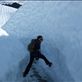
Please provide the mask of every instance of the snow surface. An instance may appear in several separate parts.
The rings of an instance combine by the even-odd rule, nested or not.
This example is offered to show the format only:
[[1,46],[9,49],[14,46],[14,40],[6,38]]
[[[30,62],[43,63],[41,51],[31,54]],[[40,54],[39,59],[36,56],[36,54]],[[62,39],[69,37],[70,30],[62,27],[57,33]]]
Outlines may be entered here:
[[6,6],[0,4],[0,20],[1,18],[0,23],[0,27],[2,27],[9,19],[12,15],[17,9]]
[[[16,63],[19,62],[23,57],[24,59],[24,57],[26,53],[23,51],[26,51],[22,49],[24,49],[24,47],[19,40],[18,41],[15,37],[11,37],[3,36],[5,37],[0,37],[0,81],[1,79],[2,81],[1,77],[2,79],[5,75],[6,77],[6,73],[9,72],[14,68],[16,68],[14,67],[18,64]],[[18,47],[18,45],[19,45],[19,46]],[[25,53],[25,54],[24,55],[24,53]],[[23,55],[22,56],[22,54],[23,54]]]
[[0,36],[8,36],[8,33],[4,30],[1,28],[5,23],[6,25],[6,23],[13,14],[17,9],[8,7],[0,4]]
[[[82,36],[81,38],[82,32],[82,22],[81,24],[82,18],[82,3],[80,0],[79,2],[77,1],[71,2],[73,1],[36,1],[29,1],[23,5],[18,11],[7,23],[3,28],[7,31],[9,35],[7,38],[7,39],[10,43],[11,50],[10,49],[7,53],[10,58],[4,59],[8,62],[9,61],[11,61],[10,65],[11,64],[14,62],[16,66],[16,68],[12,68],[14,69],[10,72],[10,75],[6,81],[11,81],[26,82],[24,81],[31,82],[82,82]],[[27,50],[26,52],[26,47],[32,38],[35,38],[38,34],[42,34],[44,37],[44,41],[42,45],[42,52],[49,60],[53,62],[53,66],[50,68],[49,67],[45,65],[44,61],[41,60],[34,64],[26,78],[22,78],[22,71],[29,60],[29,57],[24,56],[26,55],[29,56]],[[20,42],[14,41],[13,42],[13,38],[10,39],[12,39],[11,42],[10,42],[9,37],[13,37],[14,35],[15,39],[14,37],[15,40],[20,40]],[[3,59],[4,54],[3,51],[0,51],[2,54],[0,58],[0,60]],[[14,57],[18,56],[15,62],[14,58],[13,60],[13,54],[16,56]],[[18,52],[19,53],[21,53],[22,52],[21,56],[19,58]],[[4,41],[0,42],[0,44],[4,44],[5,39]],[[19,47],[19,45],[24,46],[24,49],[23,47]],[[0,72],[4,70],[0,68]],[[19,62],[18,58],[22,60]],[[0,48],[3,50],[3,48],[1,46]],[[8,67],[12,67],[14,66],[14,65],[10,66]],[[4,63],[7,65],[8,66],[8,63]],[[16,47],[11,47],[14,45]],[[13,48],[18,48],[14,50]],[[2,78],[2,82],[5,78],[5,76],[3,80]],[[9,71],[12,69],[10,68],[9,70]],[[8,45],[5,46],[8,47]],[[6,48],[4,49],[5,51],[6,49]],[[23,54],[24,57],[22,57]],[[11,76],[12,74],[12,77],[9,77]],[[12,54],[9,53],[11,52]],[[15,52],[16,52],[18,53],[14,53]],[[6,67],[1,67],[4,68]],[[1,74],[0,77],[1,79]],[[18,80],[17,78],[18,76]]]
[[8,33],[4,30],[1,28],[0,29],[0,36],[8,36]]

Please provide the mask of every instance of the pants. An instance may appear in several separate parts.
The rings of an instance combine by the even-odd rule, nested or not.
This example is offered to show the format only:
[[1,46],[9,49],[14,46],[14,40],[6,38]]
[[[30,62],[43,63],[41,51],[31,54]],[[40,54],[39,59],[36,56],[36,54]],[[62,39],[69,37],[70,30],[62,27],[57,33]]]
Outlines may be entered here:
[[25,70],[23,74],[24,77],[27,75],[33,63],[34,59],[35,58],[39,59],[40,58],[44,60],[47,65],[50,63],[44,55],[40,53],[42,52],[38,51],[35,51],[37,52],[30,53],[30,61]]

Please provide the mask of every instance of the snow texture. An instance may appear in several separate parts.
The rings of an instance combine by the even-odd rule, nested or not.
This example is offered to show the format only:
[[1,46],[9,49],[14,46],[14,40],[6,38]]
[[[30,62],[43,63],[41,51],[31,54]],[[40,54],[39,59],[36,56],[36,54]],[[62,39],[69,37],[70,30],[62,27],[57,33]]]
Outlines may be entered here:
[[8,36],[8,33],[4,30],[1,28],[5,23],[6,25],[6,23],[9,19],[14,13],[17,9],[12,8],[8,7],[5,6],[0,4],[0,36]]
[[[4,67],[9,65],[8,63],[10,60],[10,65],[12,64],[11,68],[9,69],[9,73],[6,74],[8,74],[10,73],[9,79],[7,79],[4,77],[6,80],[7,81],[11,80],[9,81],[28,82],[81,82],[82,80],[82,36],[81,38],[82,32],[82,22],[81,24],[82,18],[82,10],[81,12],[82,6],[82,2],[80,1],[73,1],[75,2],[69,1],[29,1],[23,5],[17,12],[7,23],[3,28],[6,30],[9,35],[7,38],[8,41],[7,41],[2,39],[0,37],[0,44],[4,45],[5,43],[6,45],[4,48],[0,47],[1,49],[0,53],[2,53],[2,54],[0,58],[1,61],[1,58],[4,62],[2,63],[1,62],[1,67],[7,70],[7,69]],[[38,36],[39,34],[43,35],[44,39],[44,41],[42,44],[42,52],[49,60],[53,62],[53,66],[50,68],[46,65],[45,65],[44,61],[41,60],[34,64],[33,65],[29,73],[26,78],[22,78],[22,71],[25,67],[26,66],[28,61],[29,61],[29,56],[27,50],[26,52],[26,47],[32,38],[36,38],[37,34]],[[9,46],[7,42],[9,41],[10,42],[10,44],[9,42],[11,48],[7,49],[10,50],[7,52],[8,51],[3,52],[3,50],[6,50],[6,47],[10,47]],[[6,52],[7,54],[9,58],[5,59],[3,57],[5,54]],[[10,71],[12,68],[12,67],[16,65],[17,65],[11,72]],[[8,39],[10,38],[8,37],[13,37],[14,36],[15,38]],[[4,64],[4,63],[5,61],[3,60],[5,60],[8,61]],[[0,71],[4,70],[3,69],[0,68]],[[17,40],[16,43],[13,39]],[[13,65],[13,61],[16,64],[14,65]],[[5,66],[4,66],[2,65],[3,63]],[[0,78],[2,77],[0,74]],[[19,39],[20,41],[20,42],[18,41]],[[19,56],[20,53],[21,56]],[[12,56],[16,55],[15,56],[15,57]],[[22,57],[23,54],[24,57]],[[5,79],[0,80],[3,81],[3,80]],[[20,62],[18,61],[21,60]]]
[[17,9],[6,6],[0,4],[0,28],[7,22],[12,15]]

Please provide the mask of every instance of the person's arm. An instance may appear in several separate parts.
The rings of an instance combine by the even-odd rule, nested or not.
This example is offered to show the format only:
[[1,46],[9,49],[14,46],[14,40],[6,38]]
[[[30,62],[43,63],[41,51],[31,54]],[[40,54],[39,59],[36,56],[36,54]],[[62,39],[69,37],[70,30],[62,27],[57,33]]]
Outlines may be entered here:
[[39,50],[40,50],[41,45],[38,41],[36,44],[36,49]]

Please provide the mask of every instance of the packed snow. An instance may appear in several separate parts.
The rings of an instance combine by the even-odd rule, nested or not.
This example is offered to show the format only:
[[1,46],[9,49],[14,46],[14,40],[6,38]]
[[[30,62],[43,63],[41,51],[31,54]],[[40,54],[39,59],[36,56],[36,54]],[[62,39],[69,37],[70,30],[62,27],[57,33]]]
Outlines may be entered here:
[[[11,17],[9,21],[3,27],[3,29],[7,32],[9,36],[4,36],[0,37],[0,46],[1,44],[0,51],[1,55],[0,56],[0,61],[1,66],[0,71],[0,80],[3,82],[6,80],[7,81],[11,81],[11,82],[15,81],[22,82],[81,82],[82,80],[82,36],[81,38],[82,32],[82,27],[81,29],[82,23],[81,24],[82,18],[82,10],[81,12],[82,7],[82,3],[81,1],[77,2],[79,1],[72,2],[74,1],[27,1],[18,11],[13,17]],[[44,39],[41,49],[42,49],[42,53],[53,63],[52,67],[50,68],[46,65],[45,65],[44,61],[40,60],[41,61],[35,61],[29,73],[26,78],[24,78],[22,77],[22,73],[29,61],[29,54],[27,50],[27,45],[30,41],[32,38],[36,38],[37,35],[40,35],[38,34],[43,35]]]

